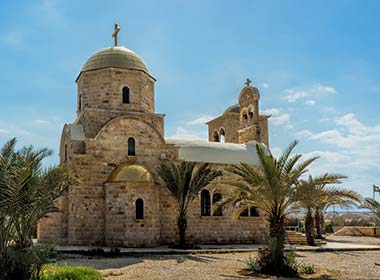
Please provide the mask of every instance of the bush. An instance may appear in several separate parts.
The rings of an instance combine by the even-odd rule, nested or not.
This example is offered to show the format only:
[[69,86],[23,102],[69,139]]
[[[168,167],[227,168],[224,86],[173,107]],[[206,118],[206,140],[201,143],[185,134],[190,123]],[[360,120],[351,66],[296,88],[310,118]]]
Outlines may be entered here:
[[92,268],[88,267],[76,266],[68,266],[46,265],[43,269],[41,277],[41,280],[101,280],[103,279],[101,274]]
[[[250,257],[246,262],[249,270],[255,273],[262,274],[267,274],[272,275],[274,270],[271,264],[271,254],[269,249],[265,248],[266,249],[259,249],[257,257]],[[294,251],[290,251],[285,254],[284,262],[284,266],[282,269],[281,274],[284,276],[294,276],[301,273],[308,274],[314,274],[314,265],[305,265],[304,263],[296,261],[296,255]]]
[[16,279],[21,280],[26,279],[39,279],[41,270],[43,265],[47,263],[49,259],[54,258],[57,256],[56,252],[53,244],[46,244],[42,245],[32,245],[29,247],[22,250],[9,246],[7,249],[7,256],[6,279]]
[[332,223],[330,222],[331,223],[326,223],[325,226],[325,233],[332,233],[334,232]]

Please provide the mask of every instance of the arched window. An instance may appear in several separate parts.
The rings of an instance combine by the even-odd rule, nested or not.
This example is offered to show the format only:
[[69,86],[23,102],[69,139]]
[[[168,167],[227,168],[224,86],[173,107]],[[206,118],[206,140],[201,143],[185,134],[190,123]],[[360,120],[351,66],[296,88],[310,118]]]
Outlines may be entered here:
[[245,209],[241,212],[239,216],[242,217],[248,217],[249,216],[249,212],[247,207],[246,209]]
[[257,207],[253,206],[250,208],[250,216],[253,217],[259,217],[260,215],[259,209]]
[[243,119],[246,120],[248,119],[248,117],[247,113],[243,113]]
[[[222,194],[219,192],[215,192],[217,193],[213,193],[213,205],[214,207],[218,206],[218,203],[222,201]],[[222,214],[222,207],[218,207],[213,214],[215,216],[222,216],[223,212]]]
[[219,135],[217,131],[214,131],[214,136],[213,134],[214,140],[214,142],[219,142]]
[[210,196],[210,192],[207,190],[202,190],[201,195],[201,216],[210,216],[211,214],[211,209]]
[[223,128],[220,130],[220,141],[221,143],[225,143],[225,132]]
[[130,102],[130,91],[128,87],[126,86],[124,86],[122,90],[122,100],[123,104],[129,104]]
[[67,162],[68,154],[68,148],[67,144],[65,144],[64,149],[64,162],[66,163]]
[[136,211],[136,219],[144,219],[144,203],[143,199],[139,198],[138,198],[135,203]]
[[253,118],[253,111],[250,111],[248,114],[250,119]]
[[82,107],[82,94],[79,94],[78,103],[78,111],[81,111]]
[[135,139],[131,137],[128,140],[128,156],[134,156],[136,155],[135,146]]
[[247,208],[242,211],[239,216],[242,217],[249,217],[247,216],[254,217],[258,217],[260,216],[260,212],[258,208],[256,206],[252,206],[252,207]]

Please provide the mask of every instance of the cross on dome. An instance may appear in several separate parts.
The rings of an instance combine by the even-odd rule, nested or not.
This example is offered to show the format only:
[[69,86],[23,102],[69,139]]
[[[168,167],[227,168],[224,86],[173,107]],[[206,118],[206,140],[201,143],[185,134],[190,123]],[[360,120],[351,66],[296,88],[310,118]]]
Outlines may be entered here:
[[250,86],[250,85],[252,81],[248,78],[247,77],[245,84],[246,86]]
[[117,22],[116,24],[115,22],[114,27],[114,31],[112,35],[112,36],[114,39],[114,46],[116,47],[118,45],[118,41],[117,38],[119,30],[120,32],[120,27]]

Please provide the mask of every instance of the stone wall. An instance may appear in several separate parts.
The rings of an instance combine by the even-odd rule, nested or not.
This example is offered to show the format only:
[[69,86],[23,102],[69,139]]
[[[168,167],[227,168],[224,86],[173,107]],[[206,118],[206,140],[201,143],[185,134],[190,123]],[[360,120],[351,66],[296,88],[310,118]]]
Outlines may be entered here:
[[[223,216],[201,216],[200,192],[190,205],[188,212],[188,227],[186,233],[187,242],[193,242],[201,244],[214,243],[261,243],[265,242],[265,237],[268,231],[268,225],[264,216],[256,217],[241,217],[235,218],[235,213],[236,209],[232,208],[223,209]],[[165,187],[163,185],[160,190],[160,198],[161,244],[170,244],[178,241],[178,233],[176,223],[177,210],[176,209],[176,202]],[[212,195],[215,191],[220,192],[224,195],[233,189],[232,187],[221,183],[223,181],[237,179],[230,174],[226,173],[223,177],[211,184],[207,188],[210,192],[212,202]],[[214,164],[211,168],[225,169],[227,165]]]
[[209,141],[214,142],[214,133],[217,132],[220,140],[221,131],[224,130],[225,136],[225,142],[228,143],[239,143],[238,140],[238,135],[237,131],[239,127],[239,113],[235,113],[227,112],[221,116],[209,122],[208,123],[208,129]]
[[[154,112],[154,79],[143,71],[134,70],[108,67],[110,68],[94,70],[81,73],[80,77],[77,81],[78,87],[78,104],[81,104],[81,108],[78,107],[78,117],[83,107],[84,108],[94,108],[110,110],[115,110],[132,111],[152,113]],[[122,90],[124,86],[128,86],[130,90],[130,104],[122,104]]]

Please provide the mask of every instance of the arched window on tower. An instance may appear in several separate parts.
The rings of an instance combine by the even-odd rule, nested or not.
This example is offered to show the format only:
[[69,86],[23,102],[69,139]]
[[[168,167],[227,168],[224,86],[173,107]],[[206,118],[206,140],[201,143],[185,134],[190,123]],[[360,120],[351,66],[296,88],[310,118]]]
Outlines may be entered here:
[[79,94],[78,103],[78,111],[81,111],[82,109],[82,94]]
[[130,102],[130,91],[129,87],[125,86],[124,86],[122,90],[122,100],[123,104],[129,104]]
[[201,216],[210,216],[211,214],[211,209],[210,192],[207,190],[202,190],[201,193]]
[[222,201],[222,194],[220,192],[217,192],[213,193],[213,207],[217,207],[213,215],[216,216],[221,216],[223,215],[222,208],[223,207],[218,207],[217,208],[218,204]]
[[135,141],[136,140],[132,137],[131,136],[128,140],[128,156],[136,156]]
[[220,141],[221,143],[225,143],[225,132],[223,128],[221,128],[220,133]]
[[143,199],[139,198],[135,201],[136,213],[136,219],[144,219],[144,203]]
[[250,111],[248,114],[250,119],[252,119],[254,115],[253,112],[254,111]]
[[213,138],[214,138],[214,142],[219,142],[220,141],[218,132],[216,131],[214,131]]

